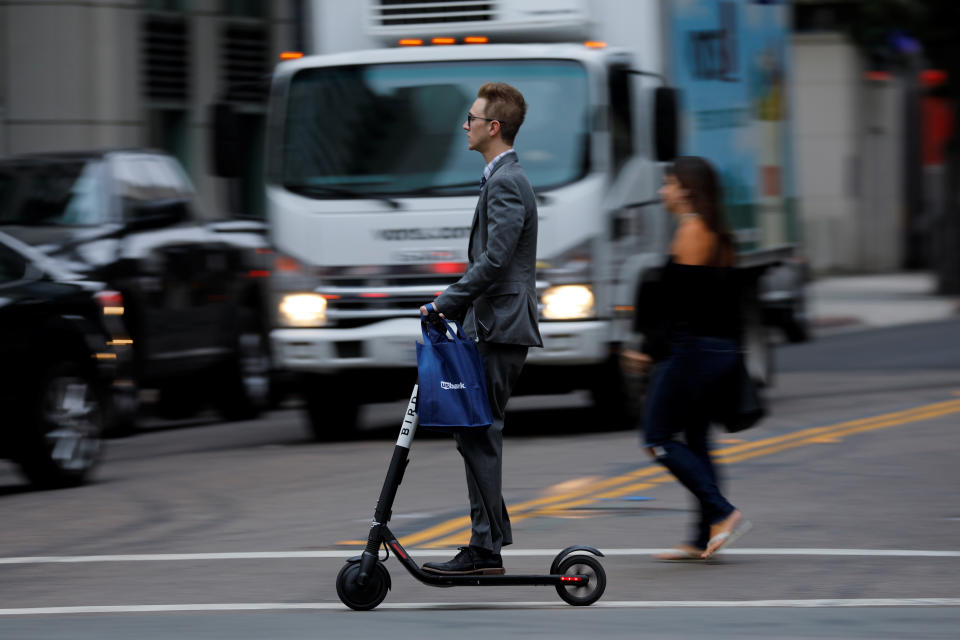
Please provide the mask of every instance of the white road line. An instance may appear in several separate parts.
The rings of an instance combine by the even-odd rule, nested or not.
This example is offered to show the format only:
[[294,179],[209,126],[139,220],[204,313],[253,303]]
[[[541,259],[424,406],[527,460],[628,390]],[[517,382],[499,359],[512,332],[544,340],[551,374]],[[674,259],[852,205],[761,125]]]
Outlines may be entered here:
[[[851,607],[960,607],[960,598],[883,598],[879,599],[813,599],[698,601],[603,601],[593,604],[593,608],[826,608]],[[0,616],[21,616],[44,615],[191,612],[255,611],[312,610],[333,610],[350,611],[344,604],[331,602],[318,603],[231,603],[144,605],[45,607],[0,609]],[[571,607],[559,601],[532,601],[528,602],[461,602],[383,603],[378,609],[431,609],[435,610],[492,609],[524,609],[547,608],[567,609]]]
[[[360,554],[358,549],[342,550],[296,551],[157,554],[93,555],[81,556],[36,556],[0,558],[0,565],[76,563],[201,561],[224,560],[291,559],[344,559]],[[927,557],[931,558],[960,557],[960,551],[946,550],[849,549],[789,548],[782,549],[768,548],[734,548],[722,551],[724,555],[813,556],[902,557]],[[560,549],[503,549],[502,555],[510,557],[551,557],[558,553]],[[628,548],[624,549],[599,549],[606,556],[646,556],[666,550],[661,548]],[[409,549],[410,554],[415,557],[444,557],[456,553],[457,549]]]

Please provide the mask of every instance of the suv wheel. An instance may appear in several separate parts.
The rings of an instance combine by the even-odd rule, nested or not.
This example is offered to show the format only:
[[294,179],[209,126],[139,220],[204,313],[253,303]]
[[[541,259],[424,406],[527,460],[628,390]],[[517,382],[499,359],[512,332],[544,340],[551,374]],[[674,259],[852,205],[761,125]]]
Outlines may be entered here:
[[244,311],[242,315],[240,331],[236,341],[235,351],[223,370],[215,397],[216,408],[225,420],[243,420],[257,418],[270,402],[272,363],[267,337],[255,321],[255,315],[250,311]]
[[159,392],[159,400],[155,408],[156,415],[163,419],[170,420],[181,420],[195,416],[204,407],[203,388],[203,382],[199,376],[192,374],[173,380],[169,380],[160,385]]
[[51,366],[42,377],[39,392],[34,397],[33,430],[24,442],[25,449],[19,459],[20,466],[27,477],[36,485],[47,488],[73,486],[83,483],[100,460],[103,448],[103,409],[102,394],[92,372],[74,363],[66,362]]

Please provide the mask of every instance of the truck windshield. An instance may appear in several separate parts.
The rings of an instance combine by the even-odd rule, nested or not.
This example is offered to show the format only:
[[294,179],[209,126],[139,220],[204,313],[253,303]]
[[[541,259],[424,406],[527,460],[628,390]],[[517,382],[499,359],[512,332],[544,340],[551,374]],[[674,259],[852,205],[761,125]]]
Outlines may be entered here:
[[466,133],[461,127],[481,85],[490,79],[510,83],[522,92],[529,107],[514,145],[533,187],[541,191],[580,179],[588,169],[589,127],[587,73],[580,63],[567,60],[497,60],[331,67],[302,70],[293,77],[287,98],[280,149],[276,149],[269,178],[303,194],[319,198],[337,198],[337,190],[317,187],[338,187],[356,194],[425,194],[448,195],[476,193],[484,164],[482,156],[467,147]]

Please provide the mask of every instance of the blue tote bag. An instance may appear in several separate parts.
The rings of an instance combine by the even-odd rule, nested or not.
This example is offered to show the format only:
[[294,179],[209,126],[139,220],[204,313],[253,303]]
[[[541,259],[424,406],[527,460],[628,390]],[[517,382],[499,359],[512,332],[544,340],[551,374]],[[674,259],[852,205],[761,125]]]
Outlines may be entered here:
[[487,427],[493,422],[486,388],[484,368],[476,342],[465,337],[462,329],[458,323],[441,319],[443,324],[435,325],[422,318],[421,324],[423,343],[417,343],[417,352],[419,387],[418,407],[419,426],[437,430],[454,430],[473,427]]

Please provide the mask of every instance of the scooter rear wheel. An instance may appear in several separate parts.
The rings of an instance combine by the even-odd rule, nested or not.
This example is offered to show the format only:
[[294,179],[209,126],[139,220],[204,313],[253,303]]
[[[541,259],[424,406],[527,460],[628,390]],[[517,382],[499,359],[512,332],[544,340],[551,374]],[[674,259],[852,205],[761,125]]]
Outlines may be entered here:
[[580,555],[566,557],[559,565],[558,572],[563,575],[586,575],[589,579],[587,585],[580,586],[560,584],[555,587],[559,596],[567,603],[576,606],[588,606],[597,601],[603,594],[606,584],[606,575],[601,563],[592,556]]
[[373,609],[379,605],[385,598],[390,585],[389,573],[383,563],[378,561],[374,567],[372,574],[368,577],[367,584],[362,587],[356,583],[360,570],[360,562],[352,562],[345,565],[340,571],[337,577],[336,588],[338,596],[344,604],[355,610],[364,611]]

